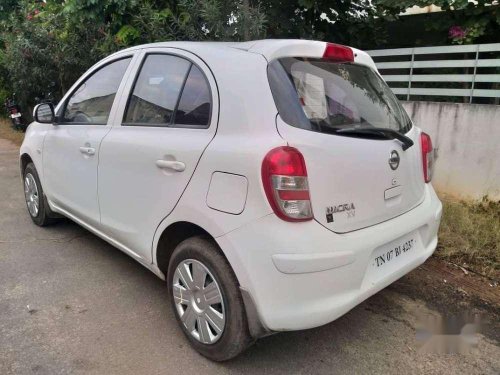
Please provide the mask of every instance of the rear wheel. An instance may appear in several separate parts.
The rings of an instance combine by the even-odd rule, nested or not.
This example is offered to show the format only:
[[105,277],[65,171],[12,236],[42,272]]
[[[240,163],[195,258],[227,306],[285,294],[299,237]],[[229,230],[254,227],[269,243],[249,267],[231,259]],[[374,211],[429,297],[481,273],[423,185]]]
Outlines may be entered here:
[[27,208],[31,218],[34,223],[39,226],[45,226],[53,223],[57,220],[51,216],[55,215],[50,210],[44,198],[44,195],[37,171],[33,163],[29,163],[24,170],[23,177],[24,191]]
[[201,354],[215,361],[223,361],[233,358],[245,350],[252,342],[249,332],[243,302],[236,278],[230,266],[214,242],[202,237],[194,237],[184,241],[178,245],[173,254],[168,268],[168,280],[172,306],[177,319],[184,333],[194,348]]

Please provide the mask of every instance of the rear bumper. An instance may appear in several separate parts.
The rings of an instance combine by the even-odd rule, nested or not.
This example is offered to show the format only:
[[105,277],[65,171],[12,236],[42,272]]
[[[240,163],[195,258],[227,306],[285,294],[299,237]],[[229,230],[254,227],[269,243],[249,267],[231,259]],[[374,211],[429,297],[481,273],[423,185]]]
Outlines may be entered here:
[[[431,186],[427,185],[423,202],[413,210],[391,220],[368,228],[345,234],[335,234],[315,221],[300,223],[290,223],[282,221],[274,215],[269,215],[216,239],[235,271],[241,286],[252,298],[260,323],[267,329],[273,331],[298,330],[324,325],[336,319],[367,298],[385,287],[421,264],[434,252],[437,244],[437,236],[442,210],[442,205]],[[379,268],[373,266],[375,256],[395,247],[411,237],[415,239],[415,244],[407,253]]]

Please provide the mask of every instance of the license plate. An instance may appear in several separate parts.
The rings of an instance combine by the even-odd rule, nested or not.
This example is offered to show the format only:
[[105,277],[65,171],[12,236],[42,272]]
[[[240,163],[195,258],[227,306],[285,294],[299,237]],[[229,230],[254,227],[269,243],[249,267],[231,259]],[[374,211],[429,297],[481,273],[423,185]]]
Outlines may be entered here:
[[422,245],[419,231],[417,230],[396,239],[377,248],[372,252],[369,264],[365,278],[365,282],[371,285],[375,284],[381,280],[398,271],[413,261],[421,255]]
[[376,268],[380,268],[385,266],[393,262],[397,262],[399,258],[403,258],[414,249],[416,242],[415,237],[409,237],[399,243],[395,244],[391,247],[388,247],[382,251],[378,252],[374,259],[373,266]]
[[11,114],[11,118],[17,118],[22,116],[21,113],[17,113],[15,114]]

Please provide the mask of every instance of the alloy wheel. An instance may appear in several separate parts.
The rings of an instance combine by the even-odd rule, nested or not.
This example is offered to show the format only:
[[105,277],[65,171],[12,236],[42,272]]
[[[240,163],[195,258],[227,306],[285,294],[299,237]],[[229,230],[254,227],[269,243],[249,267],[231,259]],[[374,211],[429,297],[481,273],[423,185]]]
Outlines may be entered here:
[[24,189],[25,197],[29,213],[33,217],[37,217],[39,212],[39,194],[37,185],[33,175],[31,173],[27,173],[24,180]]

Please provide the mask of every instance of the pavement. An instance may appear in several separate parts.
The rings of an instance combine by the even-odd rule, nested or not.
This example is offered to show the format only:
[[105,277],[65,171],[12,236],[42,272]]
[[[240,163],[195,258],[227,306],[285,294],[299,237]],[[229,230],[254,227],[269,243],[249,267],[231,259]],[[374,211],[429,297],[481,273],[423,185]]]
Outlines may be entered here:
[[413,373],[438,374],[447,373],[500,374],[500,349],[497,341],[487,335],[479,335],[478,345],[467,354],[425,354],[420,352],[416,336],[417,311],[438,315],[444,312],[409,292],[409,286],[418,289],[418,278],[404,278],[366,301],[336,321],[325,326],[305,331],[281,333],[260,340],[240,357],[225,363],[213,363],[192,350],[177,324],[170,307],[166,284],[135,261],[76,224],[66,221],[47,228],[40,228],[32,224],[25,206],[18,166],[18,148],[0,138],[0,374],[174,374],[181,373],[214,374],[242,373],[255,374],[317,374],[352,373],[388,374]]

